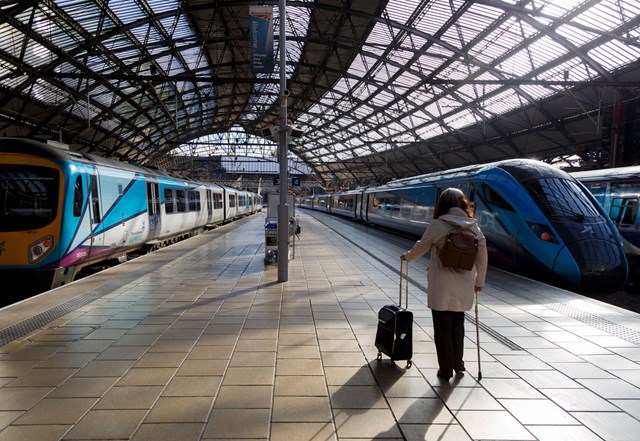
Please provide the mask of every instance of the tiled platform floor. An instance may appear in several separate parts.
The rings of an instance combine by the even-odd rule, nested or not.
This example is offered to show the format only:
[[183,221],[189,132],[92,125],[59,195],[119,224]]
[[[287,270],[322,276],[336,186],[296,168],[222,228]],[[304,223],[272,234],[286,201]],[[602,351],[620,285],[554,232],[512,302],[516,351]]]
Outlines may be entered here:
[[344,225],[339,235],[324,225],[341,222],[333,218],[320,221],[301,211],[302,232],[286,283],[277,283],[277,266],[263,266],[264,213],[146,256],[18,306],[0,311],[0,326],[5,327],[80,294],[102,289],[106,294],[42,326],[40,330],[0,348],[0,440],[270,440],[489,440],[640,440],[640,326],[637,315],[494,270],[480,300],[482,382],[476,382],[478,368],[474,324],[467,322],[467,373],[448,382],[438,381],[430,317],[420,285],[427,283],[422,259],[411,268],[410,305],[415,315],[413,368],[377,362],[374,341],[377,309],[398,296],[398,256],[411,242],[401,239],[385,240],[355,224]]

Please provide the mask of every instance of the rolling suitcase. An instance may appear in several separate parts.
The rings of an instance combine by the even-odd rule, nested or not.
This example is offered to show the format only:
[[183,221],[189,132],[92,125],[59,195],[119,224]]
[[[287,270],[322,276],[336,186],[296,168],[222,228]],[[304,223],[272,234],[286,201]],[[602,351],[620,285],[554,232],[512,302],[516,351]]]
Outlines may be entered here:
[[375,345],[378,350],[377,360],[382,360],[382,354],[389,356],[391,360],[391,364],[394,365],[396,360],[407,360],[407,368],[412,367],[412,335],[413,313],[407,309],[408,305],[408,262],[406,266],[405,301],[405,308],[402,307],[402,296],[403,262],[401,259],[400,270],[400,288],[398,305],[386,305],[381,308],[378,313],[378,324],[375,341]]

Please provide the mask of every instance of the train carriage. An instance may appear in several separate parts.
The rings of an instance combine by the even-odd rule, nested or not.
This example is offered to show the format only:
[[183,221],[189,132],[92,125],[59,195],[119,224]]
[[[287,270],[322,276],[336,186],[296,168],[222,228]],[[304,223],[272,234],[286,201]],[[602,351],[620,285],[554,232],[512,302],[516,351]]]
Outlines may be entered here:
[[570,173],[590,191],[614,224],[624,240],[625,248],[628,255],[640,256],[640,166],[623,167]]
[[14,138],[0,139],[0,278],[19,277],[37,281],[34,285],[50,288],[71,282],[82,267],[113,259],[124,259],[132,252],[143,252],[198,233],[209,227],[255,212],[248,202],[255,197],[250,193],[212,183],[203,183],[174,177],[159,171],[54,147],[39,142]]
[[[397,230],[415,237],[420,237],[432,219],[436,201],[441,191],[449,187],[460,188],[473,204],[476,217],[487,239],[491,264],[515,272],[574,287],[596,289],[621,286],[627,278],[628,268],[622,242],[613,225],[592,196],[580,183],[564,172],[541,162],[521,159],[471,166],[393,181],[381,186],[328,195],[330,211],[357,218],[358,212],[354,205],[361,201],[360,218],[367,223]],[[334,210],[335,205],[348,210]]]

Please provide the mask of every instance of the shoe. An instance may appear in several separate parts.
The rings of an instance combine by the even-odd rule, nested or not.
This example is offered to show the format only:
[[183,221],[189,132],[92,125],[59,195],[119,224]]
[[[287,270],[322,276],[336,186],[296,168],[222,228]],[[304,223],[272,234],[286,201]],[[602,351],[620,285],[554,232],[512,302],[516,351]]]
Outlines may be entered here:
[[458,373],[465,372],[466,370],[467,369],[463,366],[455,368],[454,369],[457,374]]
[[439,370],[437,371],[437,375],[440,379],[441,378],[448,380],[451,378],[452,378],[453,374],[451,373],[450,373],[447,375],[441,372],[441,370]]

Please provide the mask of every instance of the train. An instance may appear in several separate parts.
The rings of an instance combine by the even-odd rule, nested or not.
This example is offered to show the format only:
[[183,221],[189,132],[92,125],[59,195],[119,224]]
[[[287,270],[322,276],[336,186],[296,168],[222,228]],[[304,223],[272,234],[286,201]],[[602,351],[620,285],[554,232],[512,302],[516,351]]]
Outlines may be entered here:
[[596,200],[608,215],[622,237],[628,257],[637,263],[640,258],[640,165],[623,167],[584,171],[569,173],[575,178],[581,182],[593,195]]
[[28,281],[39,290],[45,290],[71,283],[83,268],[109,261],[123,261],[133,253],[145,253],[199,233],[205,230],[262,210],[262,195],[213,183],[199,182],[173,176],[157,170],[62,148],[38,141],[19,138],[0,138],[0,280]]
[[437,198],[442,190],[449,187],[460,188],[473,205],[476,218],[486,237],[490,262],[494,266],[574,290],[595,291],[623,286],[628,276],[629,268],[621,238],[612,222],[585,186],[565,172],[540,161],[525,159],[511,159],[485,164],[481,164],[391,181],[383,185],[299,198],[298,204],[302,207],[339,215],[375,226],[395,230],[416,238],[420,237],[431,220]]

